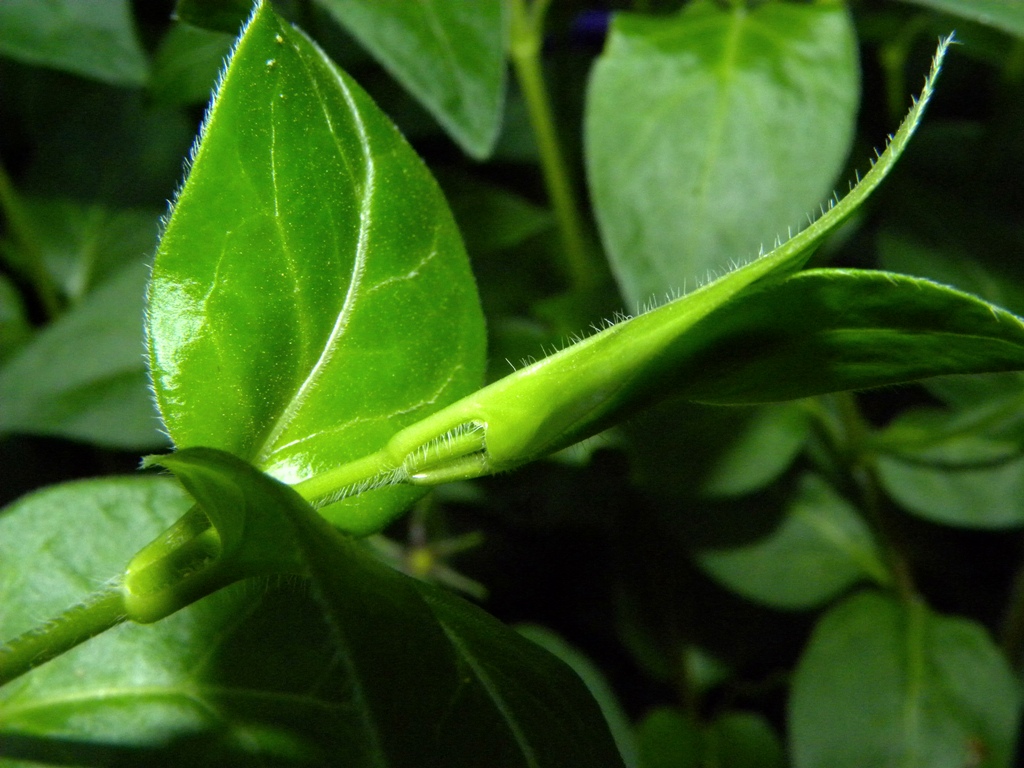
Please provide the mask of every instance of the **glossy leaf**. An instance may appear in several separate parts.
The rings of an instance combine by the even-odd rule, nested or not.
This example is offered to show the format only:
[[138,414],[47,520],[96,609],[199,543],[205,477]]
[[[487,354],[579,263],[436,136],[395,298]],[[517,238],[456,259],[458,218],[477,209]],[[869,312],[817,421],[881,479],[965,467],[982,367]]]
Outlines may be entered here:
[[1015,0],[904,0],[904,1],[998,28],[1010,34],[1024,38],[1024,6]]
[[32,338],[0,368],[0,431],[55,435],[113,447],[134,448],[166,445],[151,397],[142,350],[143,297],[149,268],[139,261],[122,270],[88,296],[81,304]]
[[[458,233],[436,184],[411,149],[366,95],[302,34],[279,21],[269,4],[262,4],[241,37],[210,114],[190,172],[158,250],[149,297],[149,347],[155,393],[170,436],[179,447],[201,445],[223,449],[252,462],[286,482],[297,482],[376,449],[391,434],[479,385],[483,366],[483,327],[475,289]],[[416,498],[414,490],[389,488],[346,501],[324,513],[349,530],[373,531]]]
[[1019,705],[1015,676],[983,628],[966,619],[941,616],[920,603],[901,603],[874,593],[861,593],[838,605],[819,622],[796,670],[790,702],[791,755],[796,768],[879,768],[897,765],[907,768],[959,768],[971,764],[998,767],[1011,765]]
[[809,475],[802,479],[799,490],[789,504],[779,527],[766,538],[741,547],[697,552],[697,561],[703,569],[722,584],[748,598],[775,607],[789,609],[811,608],[823,604],[865,577],[885,585],[890,579],[867,526],[853,507],[818,477]]
[[[368,463],[392,473],[391,477],[427,484],[477,476],[520,465],[587,437],[645,407],[674,395],[714,402],[751,402],[798,397],[803,384],[789,371],[771,396],[761,390],[775,380],[759,378],[757,392],[741,392],[745,379],[727,373],[728,360],[702,359],[719,367],[717,377],[696,366],[695,345],[714,338],[719,322],[707,325],[695,336],[693,327],[724,307],[723,318],[736,317],[740,326],[751,312],[734,313],[726,305],[762,280],[769,284],[802,267],[818,245],[856,210],[887,174],[908,142],[922,114],[950,40],[942,41],[921,96],[874,167],[849,194],[809,227],[768,254],[671,303],[605,329],[476,392],[395,435]],[[363,479],[352,466],[321,476],[319,486],[342,486]],[[870,386],[865,377],[851,385],[854,375],[818,378],[817,385]],[[990,370],[1012,367],[1008,360],[996,360],[994,348],[978,353]],[[900,380],[897,367],[881,367],[875,386]],[[916,375],[935,375],[951,371],[933,367]],[[990,306],[966,296],[962,298],[976,308]],[[852,273],[846,281],[835,280],[840,287],[858,279]],[[1006,332],[1012,336],[1019,324],[1015,319]],[[747,307],[760,307],[755,296]],[[804,368],[813,367],[808,359],[801,361]],[[993,343],[1009,356],[1014,352]],[[722,389],[726,379],[733,391]],[[998,325],[994,316],[988,326]]]
[[413,3],[402,0],[316,0],[370,51],[393,76],[420,101],[467,153],[479,160],[489,155],[498,136],[504,102],[505,78],[503,3],[499,0],[477,0],[469,4],[458,0],[423,0]]
[[[280,766],[359,766],[350,756],[345,718],[351,710],[351,698],[338,674],[335,645],[306,586],[294,583],[271,582],[219,592],[154,625],[125,624],[90,641],[0,689],[0,750],[3,764],[115,765]],[[174,481],[164,477],[135,477],[88,481],[52,487],[25,498],[0,513],[0,640],[4,640],[57,613],[122,570],[129,556],[187,510],[191,502]]]
[[753,8],[703,1],[688,4],[678,16],[656,18],[622,13],[615,17],[606,50],[595,67],[588,92],[585,135],[588,176],[600,230],[627,305],[640,305],[718,274],[807,223],[807,215],[831,194],[852,142],[859,82],[855,35],[843,5],[768,3]]
[[5,0],[0,6],[0,53],[30,64],[55,68],[118,85],[138,86],[146,81],[148,64],[134,29],[130,2],[126,0],[50,0],[44,3],[33,0]]

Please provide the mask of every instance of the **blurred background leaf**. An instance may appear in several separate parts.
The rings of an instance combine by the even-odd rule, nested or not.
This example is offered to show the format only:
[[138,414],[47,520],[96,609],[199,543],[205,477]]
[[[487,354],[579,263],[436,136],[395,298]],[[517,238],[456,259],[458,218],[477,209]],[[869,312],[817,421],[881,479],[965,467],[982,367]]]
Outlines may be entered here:
[[605,52],[596,63],[589,86],[586,125],[588,179],[602,236],[623,296],[631,309],[673,291],[686,291],[771,247],[774,241],[806,225],[808,215],[829,197],[850,148],[858,100],[859,72],[852,22],[842,5],[767,3],[748,10],[742,3],[726,8],[709,0],[697,0],[675,16],[657,17],[623,14],[615,17]]
[[144,84],[148,76],[148,63],[134,27],[131,3],[126,0],[6,0],[0,6],[0,54],[30,64],[54,68],[117,85],[138,86]]

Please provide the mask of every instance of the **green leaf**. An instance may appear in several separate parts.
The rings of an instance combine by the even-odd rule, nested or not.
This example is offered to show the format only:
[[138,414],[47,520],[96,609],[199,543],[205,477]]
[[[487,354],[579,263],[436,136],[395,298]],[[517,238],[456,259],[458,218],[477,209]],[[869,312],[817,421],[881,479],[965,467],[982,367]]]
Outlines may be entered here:
[[[217,77],[230,53],[238,24],[231,29],[232,34],[208,30],[179,22],[171,28],[161,42],[153,60],[153,71],[150,87],[155,98],[167,104],[182,105],[206,102],[214,89]],[[249,12],[247,2],[245,14]]]
[[[555,223],[550,212],[507,190],[475,179],[469,176],[457,176],[453,174],[439,177],[470,254],[491,254],[522,244],[540,233],[551,229]],[[507,280],[507,261],[504,271]]]
[[767,405],[755,410],[750,419],[718,457],[701,483],[701,493],[715,497],[735,497],[756,491],[778,478],[794,461],[808,438],[811,426],[806,408],[798,403],[780,403]]
[[505,90],[504,22],[502,0],[478,0],[469,4],[458,0],[423,0],[413,3],[399,0],[316,0],[370,51],[393,76],[420,101],[468,154],[477,159],[486,158],[493,149],[501,122]]
[[953,409],[922,408],[904,412],[872,440],[869,449],[878,456],[876,464],[880,481],[890,496],[906,509],[926,519],[945,524],[974,528],[999,528],[1024,524],[1024,459],[1024,390],[1019,379],[969,382],[965,379],[958,382],[944,382],[937,390],[949,395]]
[[242,579],[265,575],[302,574],[304,567],[296,545],[281,517],[280,507],[293,503],[292,496],[284,486],[230,454],[202,447],[185,449],[168,455],[146,457],[143,467],[162,466],[171,471],[199,506],[139,552],[129,563],[123,580],[124,604],[128,618],[141,623],[155,622],[206,595]]
[[23,302],[17,289],[7,276],[0,274],[0,366],[17,349],[30,338],[32,329],[28,322]]
[[751,10],[741,3],[725,6],[704,0],[688,4],[677,17],[615,16],[607,48],[594,69],[588,93],[585,131],[588,176],[600,229],[622,292],[629,304],[637,306],[720,273],[787,233],[806,224],[807,214],[828,197],[850,149],[859,90],[856,40],[849,15],[842,4],[764,3]]
[[5,0],[0,6],[0,54],[14,58],[29,64],[55,68],[118,85],[139,86],[147,79],[147,62],[134,30],[130,3],[126,0],[49,0],[41,3],[36,0]]
[[22,346],[0,369],[0,432],[56,435],[112,447],[132,448],[165,446],[166,438],[159,432],[159,418],[152,401],[142,354],[143,297],[149,268],[140,261],[123,269],[74,308]]
[[791,754],[796,768],[879,768],[897,765],[903,768],[961,768],[966,765],[1010,766],[1019,710],[1016,678],[984,629],[967,619],[937,615],[922,603],[901,603],[874,593],[861,593],[836,606],[819,622],[796,670],[790,704]]
[[859,581],[868,578],[884,585],[889,582],[889,576],[868,528],[854,508],[817,476],[806,475],[789,504],[779,527],[767,538],[741,547],[697,552],[697,561],[704,570],[725,586],[750,599],[775,607],[787,609],[811,608],[825,603]]
[[[693,367],[691,337],[694,326],[762,280],[769,285],[803,266],[815,248],[859,207],[887,174],[909,141],[932,91],[939,66],[951,40],[942,40],[924,90],[883,154],[860,183],[816,222],[770,253],[674,302],[613,326],[499,380],[395,435],[375,460],[393,470],[392,478],[427,484],[479,476],[526,463],[585,438],[673,394],[712,401],[743,402],[774,399],[761,391],[741,393],[743,378],[729,378],[728,361],[706,360],[719,368],[718,375],[709,379],[700,367]],[[995,340],[978,353],[979,370],[1011,366],[1008,360],[997,360],[996,351],[1011,357],[1015,348]],[[337,473],[321,475],[320,484],[327,487],[352,483],[352,467],[342,467]],[[899,381],[897,360],[879,369],[877,385]],[[778,392],[778,398],[799,396],[800,383],[787,371],[785,394]],[[716,327],[710,323],[696,339],[713,339]],[[974,309],[991,307],[951,291]],[[951,371],[933,367],[916,375],[934,375]],[[991,333],[1003,315],[996,314],[987,322]],[[820,273],[803,285],[816,286]],[[727,381],[733,392],[722,391],[720,385]],[[858,278],[851,272],[844,285]],[[1017,320],[1006,331],[1012,337]],[[759,387],[775,382],[758,380]],[[755,297],[747,307],[759,305]],[[851,386],[868,386],[866,380]],[[743,311],[738,320],[752,315]]]
[[919,517],[943,524],[976,529],[996,529],[1024,525],[1024,458],[991,462],[977,462],[977,444],[955,442],[928,450],[927,461],[914,460],[912,455],[905,458],[882,456],[877,461],[879,478],[886,492],[901,506]]
[[702,738],[698,724],[690,717],[677,710],[663,707],[649,712],[639,724],[637,728],[637,738],[639,746],[640,768],[701,768]]
[[995,27],[1017,37],[1024,37],[1024,6],[1015,0],[904,0],[904,1]]
[[322,519],[309,514],[293,521],[314,581],[353,678],[359,680],[357,704],[363,715],[362,737],[377,765],[418,767],[424,765],[477,766],[483,753],[491,764],[506,766],[614,766],[623,765],[599,709],[578,677],[555,658],[463,600],[386,568],[328,526]]
[[549,652],[573,669],[584,683],[600,707],[626,768],[636,768],[639,760],[633,726],[604,674],[586,655],[555,632],[540,625],[517,625],[517,631]]
[[[432,177],[398,133],[361,90],[300,32],[284,25],[266,3],[259,8],[239,42],[212,109],[188,179],[178,199],[157,253],[149,295],[149,348],[154,390],[170,436],[179,447],[202,445],[228,450],[292,484],[377,449],[397,430],[475,388],[482,378],[485,336],[474,284],[456,227]],[[324,513],[348,530],[375,531],[418,494],[408,488],[387,488],[342,502]]]
[[[23,201],[27,224],[40,250],[45,265],[71,303],[78,303],[96,286],[129,263],[151,255],[157,240],[159,212],[134,209],[114,209],[99,205],[85,205],[68,200],[27,198]],[[15,263],[24,263],[24,259],[14,258]]]
[[776,732],[763,716],[749,712],[726,712],[714,720],[705,731],[704,738],[705,765],[727,768],[784,768],[787,764],[784,748]]
[[[164,459],[217,519],[224,553],[265,554],[274,523],[279,546],[286,551],[291,530],[310,573],[328,624],[323,625],[303,589],[222,591],[150,627],[126,625],[95,639],[4,687],[0,696],[0,733],[4,742],[33,757],[55,754],[61,743],[70,755],[114,753],[135,764],[175,764],[173,758],[197,749],[209,765],[279,764],[361,766],[478,766],[482,754],[495,765],[611,767],[622,764],[600,712],[580,679],[553,656],[464,601],[384,566],[358,544],[340,535],[293,491],[227,454],[208,449],[191,449]],[[23,630],[116,570],[118,561],[187,506],[182,494],[160,477],[131,481],[104,481],[53,488],[12,507],[0,519],[0,586],[18,598],[0,605],[0,633],[6,636]]]
[[810,270],[748,292],[683,335],[673,347],[673,353],[690,375],[688,384],[682,385],[682,394],[697,401],[726,404],[791,399],[830,392],[870,388],[948,374],[1018,370],[1024,367],[1024,321],[975,297],[929,281],[882,272],[853,270]]
[[174,16],[181,21],[199,28],[235,35],[250,15],[254,4],[253,0],[177,0],[174,12]]
[[[27,764],[234,766],[256,768],[272,765],[352,767],[346,722],[352,700],[337,669],[336,647],[306,587],[292,582],[273,582],[220,592],[154,625],[123,624],[0,688],[0,738],[5,766]],[[176,483],[166,477],[136,477],[86,481],[50,487],[5,508],[0,517],[0,641],[36,625],[120,572],[131,554],[180,516],[191,502]]]
[[[623,765],[600,711],[579,677],[560,661],[477,608],[435,586],[401,574],[382,564],[357,542],[340,534],[291,488],[275,482],[230,455],[209,449],[183,450],[184,462],[166,458],[204,485],[200,500],[219,505],[247,485],[265,495],[267,518],[275,513],[281,537],[291,530],[334,636],[338,658],[349,679],[338,693],[352,697],[351,742],[347,751],[354,764],[380,766],[477,766],[483,753],[494,766],[609,766]],[[270,527],[258,531],[226,504],[219,526],[226,550],[231,539],[244,548],[250,536],[260,540]]]

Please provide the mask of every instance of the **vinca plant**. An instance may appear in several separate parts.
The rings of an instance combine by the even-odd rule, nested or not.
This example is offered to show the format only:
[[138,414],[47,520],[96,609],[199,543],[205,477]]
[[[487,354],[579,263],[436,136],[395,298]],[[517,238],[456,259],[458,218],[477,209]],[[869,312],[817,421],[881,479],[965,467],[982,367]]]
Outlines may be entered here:
[[[1024,6],[1008,0],[698,0],[623,4],[610,10],[544,0],[179,1],[175,4],[0,3],[0,82],[13,97],[1,110],[0,430],[6,506],[0,514],[0,765],[421,766],[686,768],[1011,766],[1016,760],[1024,638],[1024,458],[1024,294],[1021,290]],[[181,182],[179,160],[196,133]]]

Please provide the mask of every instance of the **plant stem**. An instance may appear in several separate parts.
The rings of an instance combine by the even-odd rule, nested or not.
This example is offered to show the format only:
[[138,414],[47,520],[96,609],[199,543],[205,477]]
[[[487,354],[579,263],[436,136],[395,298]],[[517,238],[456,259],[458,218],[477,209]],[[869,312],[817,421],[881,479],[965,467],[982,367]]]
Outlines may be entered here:
[[578,203],[558,137],[548,94],[541,69],[540,56],[543,37],[543,22],[550,0],[536,0],[529,9],[525,0],[510,0],[511,17],[510,32],[510,55],[519,85],[524,97],[540,155],[541,165],[549,198],[554,211],[566,261],[565,269],[573,287],[582,292],[593,288],[602,273],[600,265],[596,264],[586,237]]
[[60,303],[55,285],[44,263],[43,254],[32,227],[5,168],[0,163],[0,209],[5,217],[10,235],[20,250],[25,260],[24,268],[35,289],[47,319],[52,319],[60,314]]
[[44,624],[20,635],[0,647],[0,687],[36,667],[68,651],[85,641],[123,622],[126,618],[120,584],[115,584],[98,592]]
[[898,545],[899,536],[887,514],[879,486],[873,458],[865,449],[871,430],[860,411],[853,392],[839,392],[834,397],[845,435],[845,444],[838,447],[851,478],[859,490],[862,508],[878,539],[892,575],[897,593],[907,604],[917,601],[917,592],[909,566]]

